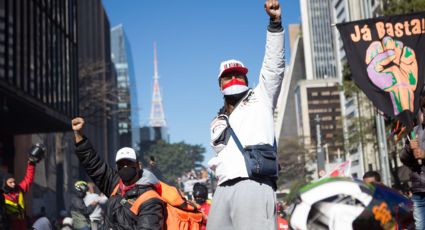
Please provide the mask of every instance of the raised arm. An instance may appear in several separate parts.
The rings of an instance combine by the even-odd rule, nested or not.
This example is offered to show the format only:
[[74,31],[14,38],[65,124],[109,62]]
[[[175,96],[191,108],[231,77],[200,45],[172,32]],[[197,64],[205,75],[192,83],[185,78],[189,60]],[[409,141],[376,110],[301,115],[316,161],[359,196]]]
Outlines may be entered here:
[[115,186],[119,181],[119,177],[116,171],[110,167],[100,158],[87,138],[83,136],[82,130],[84,126],[84,119],[80,117],[72,119],[72,128],[74,132],[76,147],[76,154],[80,162],[83,166],[89,176],[98,187],[105,195],[109,197],[113,190]]
[[30,186],[32,183],[34,179],[35,167],[35,163],[31,162],[28,161],[27,165],[26,172],[24,179],[19,183],[19,187],[21,188],[23,192],[27,192],[29,190]]
[[278,0],[267,0],[265,4],[265,9],[266,13],[270,16],[270,22],[268,28],[266,41],[265,54],[261,70],[259,83],[259,87],[267,94],[273,108],[276,106],[278,95],[279,95],[282,82],[284,75],[285,64],[284,57],[284,30],[281,23],[281,9]]

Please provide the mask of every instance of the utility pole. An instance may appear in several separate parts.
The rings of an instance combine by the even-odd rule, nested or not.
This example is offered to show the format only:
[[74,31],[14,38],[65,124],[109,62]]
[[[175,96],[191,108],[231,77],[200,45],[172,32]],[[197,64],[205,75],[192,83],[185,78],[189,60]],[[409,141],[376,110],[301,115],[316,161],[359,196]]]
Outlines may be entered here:
[[317,146],[316,144],[317,152],[317,168],[319,174],[322,170],[325,171],[325,157],[322,146],[321,141],[320,121],[320,118],[318,114],[317,113],[315,117],[316,127],[316,140]]
[[379,151],[379,158],[381,163],[381,167],[382,181],[387,186],[391,187],[391,176],[389,168],[389,163],[387,145],[385,128],[385,124],[382,116],[378,113],[376,116],[377,131]]

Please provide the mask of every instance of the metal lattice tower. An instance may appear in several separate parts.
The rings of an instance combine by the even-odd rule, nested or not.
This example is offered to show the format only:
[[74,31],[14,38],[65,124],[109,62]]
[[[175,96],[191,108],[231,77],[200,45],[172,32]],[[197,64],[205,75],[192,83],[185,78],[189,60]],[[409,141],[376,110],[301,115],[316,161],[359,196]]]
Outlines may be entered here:
[[154,74],[153,93],[152,100],[150,117],[150,121],[149,123],[151,127],[166,127],[166,124],[161,95],[159,83],[158,69],[157,64],[157,60],[156,43],[154,43]]

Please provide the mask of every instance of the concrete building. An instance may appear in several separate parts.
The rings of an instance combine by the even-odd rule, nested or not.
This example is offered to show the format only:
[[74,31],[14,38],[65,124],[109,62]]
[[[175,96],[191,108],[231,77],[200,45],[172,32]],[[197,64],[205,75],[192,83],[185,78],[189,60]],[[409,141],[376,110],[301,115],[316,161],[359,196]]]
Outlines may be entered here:
[[305,73],[304,52],[303,41],[301,34],[301,26],[296,24],[292,25],[289,25],[289,33],[291,52],[290,62],[286,66],[285,76],[282,83],[282,86],[275,112],[275,128],[276,136],[279,137],[278,144],[286,138],[297,138],[298,134],[296,124],[295,94],[295,89],[298,81],[305,79],[306,74]]
[[303,145],[310,149],[315,149],[317,142],[317,134],[315,117],[320,117],[320,132],[322,145],[325,151],[328,161],[331,162],[337,159],[343,149],[342,122],[340,105],[338,81],[335,79],[319,79],[317,80],[303,80],[299,81],[295,89],[295,104],[297,119],[297,126],[298,136],[303,137]]
[[336,68],[336,61],[334,53],[334,46],[332,37],[331,18],[332,9],[331,0],[300,0],[301,15],[302,23],[302,30],[304,46],[306,71],[306,80],[317,79],[336,78],[337,69]]
[[130,44],[126,36],[123,25],[114,26],[111,30],[111,43],[112,61],[114,62],[117,73],[118,89],[119,94],[118,113],[118,121],[120,141],[120,146],[131,146],[136,149],[138,148],[140,137],[139,109],[137,97],[136,78],[134,71]]

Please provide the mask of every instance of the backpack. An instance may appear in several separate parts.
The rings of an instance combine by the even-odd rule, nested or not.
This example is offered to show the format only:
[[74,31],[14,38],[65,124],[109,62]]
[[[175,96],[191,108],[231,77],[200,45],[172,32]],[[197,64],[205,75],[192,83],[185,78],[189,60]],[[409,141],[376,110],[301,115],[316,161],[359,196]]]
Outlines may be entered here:
[[[146,201],[153,198],[157,198],[160,199],[166,203],[166,212],[167,212],[165,225],[165,229],[174,230],[200,230],[202,225],[203,219],[203,213],[199,210],[199,206],[190,202],[184,198],[182,194],[176,187],[172,186],[161,181],[156,187],[156,191],[152,190],[149,190],[140,195],[132,204],[130,210],[133,214],[138,215],[139,207]],[[115,195],[118,191],[119,187],[118,183],[111,194],[111,196]]]

